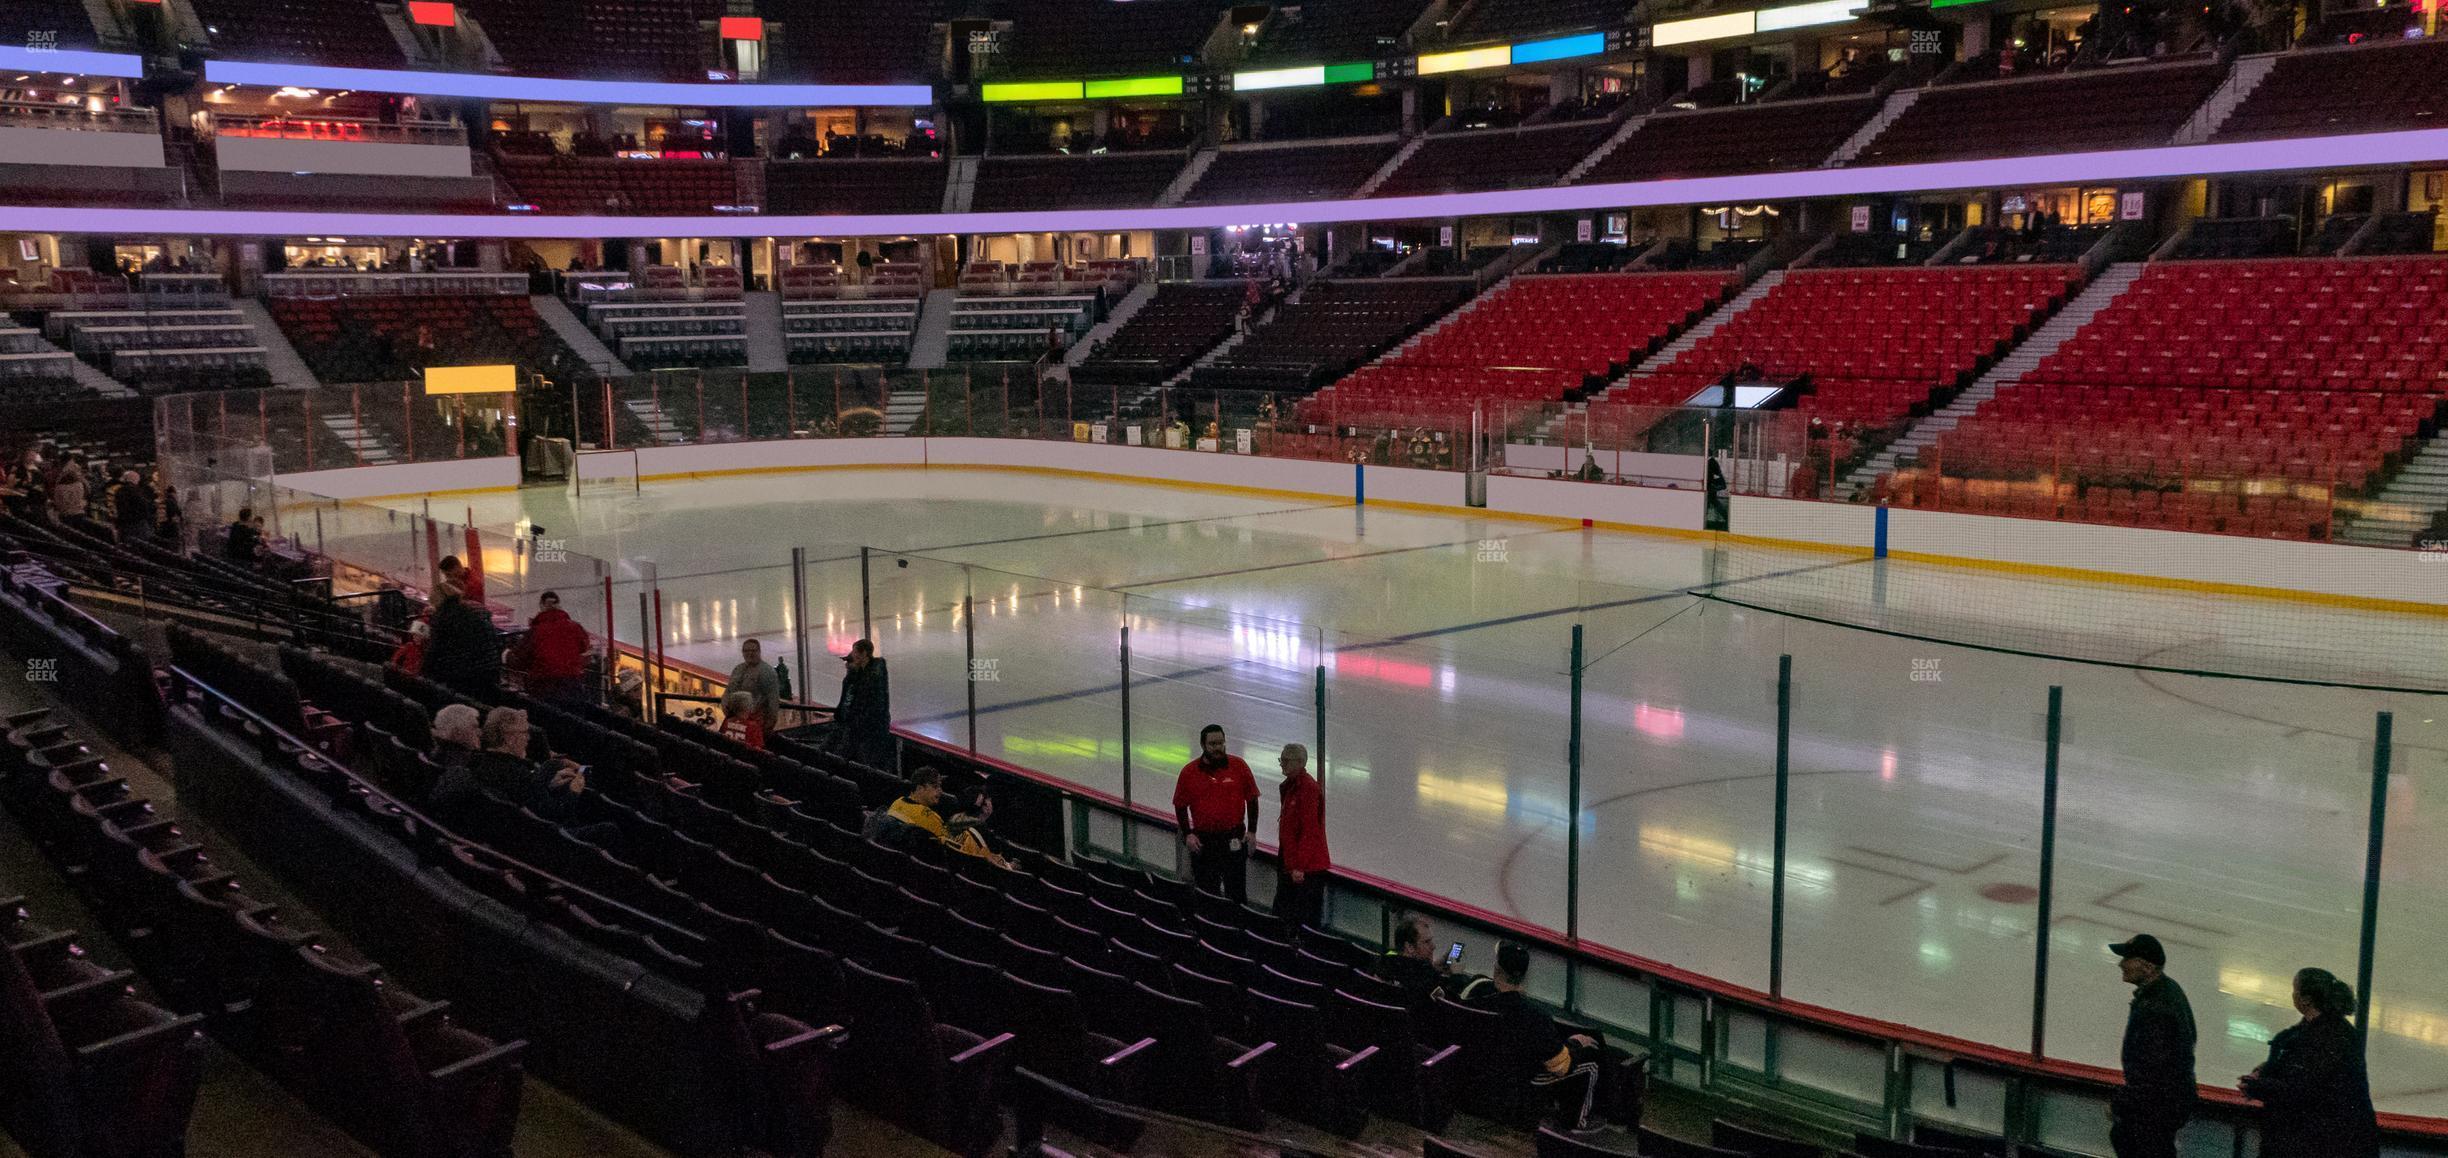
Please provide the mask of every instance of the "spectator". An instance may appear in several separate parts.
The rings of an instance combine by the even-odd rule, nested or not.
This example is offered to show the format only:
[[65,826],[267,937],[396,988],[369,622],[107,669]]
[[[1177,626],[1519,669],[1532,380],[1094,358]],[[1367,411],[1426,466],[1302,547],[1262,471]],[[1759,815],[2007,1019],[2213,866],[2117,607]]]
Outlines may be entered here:
[[2175,1135],[2191,1115],[2196,1095],[2194,1056],[2197,1028],[2183,988],[2165,974],[2166,956],[2162,944],[2152,935],[2140,934],[2108,948],[2119,958],[2122,979],[2135,988],[2122,1044],[2123,1086],[2112,1096],[2110,1141],[2116,1158],[2175,1158]]
[[437,712],[431,727],[437,776],[428,793],[426,803],[444,824],[454,823],[463,813],[479,787],[469,766],[482,744],[482,718],[475,707],[453,702]]
[[491,792],[541,818],[563,826],[569,834],[586,843],[605,845],[618,839],[619,827],[611,822],[570,824],[580,813],[580,800],[588,788],[584,767],[557,755],[533,760],[528,753],[537,733],[523,709],[496,707],[484,715],[481,732],[482,749],[467,759],[469,777],[477,788]]
[[725,716],[720,732],[724,736],[760,751],[765,750],[765,733],[751,696],[745,692],[734,692],[726,696],[722,705]]
[[1281,876],[1276,893],[1275,910],[1279,917],[1315,928],[1325,928],[1324,911],[1327,875],[1331,865],[1324,820],[1322,785],[1306,768],[1307,749],[1298,743],[1285,745],[1278,759],[1283,778],[1279,811],[1279,855]]
[[241,508],[228,528],[224,551],[226,558],[232,562],[252,567],[261,559],[262,535],[253,522],[253,514],[250,508]]
[[176,487],[164,487],[162,494],[158,535],[163,542],[175,548],[182,547],[184,540],[184,525],[183,506]]
[[1376,972],[1378,976],[1401,989],[1405,995],[1407,1005],[1416,1010],[1426,1008],[1434,991],[1441,989],[1451,990],[1453,979],[1448,962],[1436,953],[1432,931],[1425,917],[1414,914],[1403,918],[1394,926],[1392,950],[1378,959]]
[[1223,726],[1210,723],[1200,733],[1201,755],[1183,767],[1177,780],[1173,801],[1178,827],[1189,855],[1196,887],[1245,904],[1247,894],[1246,867],[1248,838],[1257,829],[1259,793],[1252,773],[1243,759],[1228,754]]
[[631,720],[644,719],[644,678],[638,668],[627,668],[620,671],[615,675],[613,709]]
[[1494,973],[1465,1000],[1466,1005],[1499,1015],[1496,1032],[1499,1073],[1520,1075],[1535,1087],[1550,1090],[1556,1101],[1557,1126],[1575,1133],[1589,1133],[1604,1129],[1604,1121],[1596,1114],[1602,1057],[1598,1041],[1586,1035],[1562,1035],[1551,1016],[1531,1005],[1522,990],[1530,960],[1527,946],[1510,941],[1500,944]]
[[2268,1059],[2239,1082],[2242,1093],[2264,1105],[2260,1158],[2375,1158],[2379,1149],[2377,1125],[2369,1089],[2363,1034],[2349,1019],[2356,1005],[2352,988],[2325,970],[2308,967],[2295,974],[2292,997],[2301,1020],[2271,1039]]
[[456,555],[445,555],[437,565],[441,581],[456,585],[471,603],[482,604],[484,600],[484,587],[482,574],[469,569]]
[[742,662],[732,669],[723,692],[726,701],[735,693],[745,693],[751,696],[761,727],[769,733],[777,724],[780,699],[778,677],[773,668],[761,659],[761,642],[752,638],[741,641]]
[[588,632],[561,608],[558,593],[548,590],[539,596],[539,613],[530,620],[523,644],[527,692],[548,703],[575,704],[586,701],[586,663],[591,640]]
[[86,477],[81,456],[72,452],[49,488],[54,518],[62,519],[84,516],[87,511],[88,501]]
[[388,660],[390,666],[410,675],[421,675],[430,636],[431,626],[429,620],[421,618],[409,624],[408,634]]
[[888,670],[885,661],[876,656],[873,641],[863,638],[854,642],[845,660],[846,666],[829,739],[831,748],[854,761],[888,770],[895,766],[892,747]]
[[465,599],[457,585],[446,582],[436,589],[437,601],[431,615],[431,633],[425,649],[422,674],[449,687],[475,695],[487,695],[498,688],[501,653],[499,635],[487,613]]
[[864,835],[890,847],[905,847],[908,841],[931,839],[964,854],[979,857],[1007,868],[1012,866],[990,850],[977,828],[986,817],[963,814],[957,828],[946,823],[939,810],[945,795],[939,770],[922,766],[911,773],[909,792],[871,816]]
[[155,500],[138,471],[129,468],[106,491],[106,503],[120,542],[127,543],[145,536],[153,529],[156,511]]

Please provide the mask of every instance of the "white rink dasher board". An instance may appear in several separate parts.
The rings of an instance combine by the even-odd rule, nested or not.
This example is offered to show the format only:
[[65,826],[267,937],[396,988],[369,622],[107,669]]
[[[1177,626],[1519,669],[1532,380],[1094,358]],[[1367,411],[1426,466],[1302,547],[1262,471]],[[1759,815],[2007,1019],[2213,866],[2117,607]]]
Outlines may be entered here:
[[[1921,561],[1997,564],[2209,585],[2228,590],[2256,589],[2448,608],[2448,554],[1906,509],[1888,511],[1888,549]],[[1130,481],[1268,492],[1341,501],[1414,504],[1463,511],[1463,473],[1059,441],[953,437],[790,440],[638,449],[641,479],[838,468],[951,468],[1073,473]],[[1614,528],[1691,534],[1702,530],[1702,491],[1498,476],[1489,477],[1487,513],[1588,520]],[[513,488],[518,483],[515,459],[495,459],[361,467],[278,476],[278,484],[331,498],[352,499]],[[1869,552],[1876,546],[1876,507],[1738,495],[1732,497],[1730,530],[1745,537]]]

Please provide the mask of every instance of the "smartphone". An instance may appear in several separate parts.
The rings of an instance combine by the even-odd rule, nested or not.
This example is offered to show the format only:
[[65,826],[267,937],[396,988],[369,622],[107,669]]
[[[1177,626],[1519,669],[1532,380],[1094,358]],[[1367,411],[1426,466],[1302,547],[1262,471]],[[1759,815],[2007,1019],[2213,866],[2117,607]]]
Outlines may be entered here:
[[1456,941],[1451,944],[1445,963],[1450,967],[1458,963],[1462,957],[1464,949],[1463,942]]

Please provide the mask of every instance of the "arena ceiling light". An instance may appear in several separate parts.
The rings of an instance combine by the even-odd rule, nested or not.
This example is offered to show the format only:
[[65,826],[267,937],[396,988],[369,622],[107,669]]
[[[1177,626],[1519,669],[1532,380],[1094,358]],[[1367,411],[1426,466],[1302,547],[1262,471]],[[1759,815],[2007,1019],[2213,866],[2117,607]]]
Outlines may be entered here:
[[[579,80],[215,60],[206,63],[206,80],[216,83],[363,91],[428,96],[606,105],[749,108],[804,106],[863,107],[929,107],[935,103],[932,87],[924,85],[710,84]],[[140,71],[97,75],[142,75]],[[0,54],[0,66],[13,59]]]

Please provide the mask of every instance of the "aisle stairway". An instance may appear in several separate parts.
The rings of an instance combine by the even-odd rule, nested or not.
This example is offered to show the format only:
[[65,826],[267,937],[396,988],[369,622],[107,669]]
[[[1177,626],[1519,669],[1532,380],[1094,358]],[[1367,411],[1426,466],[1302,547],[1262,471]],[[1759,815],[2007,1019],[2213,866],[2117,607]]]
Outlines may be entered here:
[[888,396],[885,409],[885,434],[895,437],[908,436],[925,411],[927,398],[922,377],[917,384],[897,388]]
[[1136,284],[1109,310],[1107,318],[1093,327],[1065,349],[1063,360],[1066,366],[1076,366],[1090,356],[1096,346],[1109,338],[1156,296],[1157,286],[1152,280]]
[[915,332],[912,337],[907,367],[919,369],[941,368],[948,362],[950,329],[958,293],[956,289],[935,289],[927,292],[922,304]]
[[686,436],[661,407],[658,401],[650,397],[629,397],[621,400],[621,404],[643,424],[659,445],[676,445],[687,441]]
[[1914,458],[2001,390],[2010,387],[2056,351],[2138,279],[2147,267],[2142,262],[2110,264],[2078,295],[1943,408],[1920,419],[1903,434],[1844,477],[1839,484],[1842,495],[1849,499],[1872,485],[1879,476]]
[[323,425],[351,450],[360,465],[389,465],[401,460],[384,439],[373,429],[358,422],[356,418],[348,414],[325,413],[319,416]]
[[271,380],[277,386],[295,389],[313,389],[322,384],[293,346],[261,300],[237,296],[231,302],[253,331],[254,343],[264,348],[266,369]]
[[2448,511],[2448,441],[2434,435],[2370,502],[2364,505],[2364,514],[2343,516],[2335,534],[2338,541],[2368,546],[2405,548],[2428,536],[2426,531],[2441,512]]
[[779,296],[771,291],[744,294],[744,325],[747,368],[752,372],[769,373],[786,371],[789,367]]
[[1609,384],[1607,388],[1585,400],[1573,402],[1538,430],[1532,437],[1542,442],[1551,440],[1559,429],[1568,427],[1573,420],[1588,409],[1589,403],[1605,401],[1633,379],[1662,369],[1728,321],[1765,296],[1785,279],[1786,270],[1776,269],[1765,273],[1742,292],[1718,307],[1653,354],[1639,362]]
[[633,373],[600,338],[578,318],[559,297],[552,295],[530,295],[530,301],[537,314],[588,366],[599,372],[625,375]]

